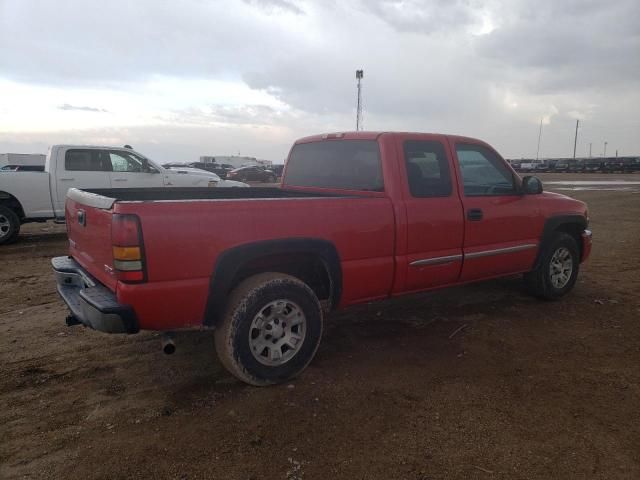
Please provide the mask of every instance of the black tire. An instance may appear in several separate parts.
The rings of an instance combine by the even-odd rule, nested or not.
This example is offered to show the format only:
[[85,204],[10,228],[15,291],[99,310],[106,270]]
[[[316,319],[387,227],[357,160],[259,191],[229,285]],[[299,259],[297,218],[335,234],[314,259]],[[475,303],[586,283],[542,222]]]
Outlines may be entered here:
[[[579,271],[580,260],[578,247],[575,239],[567,233],[559,232],[553,238],[544,248],[538,267],[534,270],[524,275],[525,283],[530,293],[537,297],[547,300],[556,300],[564,296],[572,290],[576,282]],[[566,282],[563,282],[561,286],[555,285],[552,276],[552,268],[551,263],[557,253],[562,253],[562,249],[568,252],[571,258],[571,271]]]
[[[285,382],[295,377],[303,371],[314,357],[321,340],[323,325],[322,309],[319,300],[309,286],[296,278],[285,274],[269,272],[255,275],[243,281],[231,293],[225,315],[216,327],[215,334],[216,351],[221,362],[229,372],[242,381],[255,386],[263,386]],[[252,324],[259,313],[263,314],[271,303],[282,300],[289,303],[300,309],[304,323],[304,333],[299,345],[294,350],[283,344],[280,351],[288,347],[281,355],[286,355],[288,350],[292,351],[291,358],[278,365],[265,365],[271,354],[269,343],[264,347],[267,352],[266,356],[253,352],[251,342],[268,338],[268,335],[250,340],[259,329]],[[295,328],[290,325],[288,330]]]
[[3,205],[0,205],[0,245],[4,244],[8,244],[16,241],[20,231],[21,222],[17,214],[11,209]]

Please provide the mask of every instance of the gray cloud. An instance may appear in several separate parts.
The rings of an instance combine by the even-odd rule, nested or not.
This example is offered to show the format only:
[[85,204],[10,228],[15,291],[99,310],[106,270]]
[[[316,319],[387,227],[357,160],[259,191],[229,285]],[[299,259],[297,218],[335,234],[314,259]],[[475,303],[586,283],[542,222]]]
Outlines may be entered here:
[[[355,105],[355,69],[364,68],[365,127],[373,129],[431,130],[482,136],[512,156],[535,151],[539,117],[549,118],[543,148],[564,154],[571,142],[571,124],[580,116],[586,125],[581,142],[607,140],[627,150],[640,150],[636,119],[640,93],[640,3],[636,0],[536,0],[362,0],[351,2],[300,0],[245,0],[234,2],[206,2],[186,0],[178,7],[169,2],[113,0],[109,2],[33,1],[0,2],[0,76],[21,82],[130,91],[144,96],[144,81],[159,75],[175,78],[236,80],[277,97],[285,109],[256,105],[213,105],[205,98],[200,104],[180,106],[158,119],[194,133],[187,136],[171,135],[169,126],[140,129],[137,144],[144,143],[143,134],[187,148],[186,141],[204,141],[203,131],[224,142],[224,125],[231,127],[240,144],[243,134],[249,144],[272,153],[298,136],[320,131],[353,129]],[[273,144],[252,133],[277,130],[279,137]]]
[[455,31],[480,21],[480,11],[467,0],[434,0],[430,1],[412,0],[374,0],[365,3],[365,7],[372,13],[397,31],[405,33],[412,32],[426,34],[437,32],[448,32]]
[[157,118],[164,122],[200,126],[225,124],[234,125],[274,125],[280,123],[285,123],[291,120],[291,116],[273,108],[267,105],[211,105],[211,106],[199,108],[191,108],[173,111],[170,115]]
[[640,31],[637,21],[640,16],[640,3],[633,1],[606,2],[573,0],[561,2],[546,0],[529,4],[520,1],[519,9],[520,15],[513,15],[499,28],[477,42],[476,52],[491,61],[509,78],[527,87],[530,91],[543,93],[558,92],[572,92],[583,89],[602,89],[626,87],[637,88],[640,77]]
[[78,111],[97,112],[104,113],[108,112],[108,110],[100,108],[85,106],[76,106],[65,103],[65,104],[61,105],[57,107],[59,110],[72,111]]
[[[291,43],[291,35],[272,22],[273,15],[263,16],[260,8],[238,1],[232,9],[224,2],[202,2],[198,0],[184,0],[177,9],[171,2],[113,0],[108,2],[78,2],[66,0],[51,2],[25,0],[18,2],[0,2],[0,76],[35,83],[119,87],[142,81],[156,75],[211,78],[232,74],[242,68],[267,66],[274,51],[283,55],[306,44],[300,37],[295,45]],[[260,2],[267,8],[297,8],[291,1]],[[51,24],[65,27],[52,29]],[[47,32],[40,36],[32,32]]]
[[270,13],[276,13],[279,11],[283,11],[293,13],[297,15],[301,15],[305,12],[293,2],[289,0],[242,0],[247,4],[259,7]]

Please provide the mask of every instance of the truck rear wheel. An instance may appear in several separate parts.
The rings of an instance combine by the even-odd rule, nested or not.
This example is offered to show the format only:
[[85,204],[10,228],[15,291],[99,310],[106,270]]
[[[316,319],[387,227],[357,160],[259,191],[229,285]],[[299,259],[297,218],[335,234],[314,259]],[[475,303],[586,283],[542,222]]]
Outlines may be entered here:
[[575,284],[579,269],[579,253],[576,240],[570,235],[560,231],[544,249],[538,267],[525,275],[525,282],[530,293],[540,298],[551,300],[558,299],[571,291]]
[[227,370],[239,379],[252,385],[262,386],[284,382],[300,374],[312,360],[320,343],[323,325],[322,309],[319,300],[311,288],[297,278],[285,274],[269,272],[256,275],[245,280],[236,287],[231,294],[226,312],[215,332],[216,350],[221,362]]
[[11,209],[0,204],[0,245],[14,242],[17,238],[20,231],[21,224],[18,215]]

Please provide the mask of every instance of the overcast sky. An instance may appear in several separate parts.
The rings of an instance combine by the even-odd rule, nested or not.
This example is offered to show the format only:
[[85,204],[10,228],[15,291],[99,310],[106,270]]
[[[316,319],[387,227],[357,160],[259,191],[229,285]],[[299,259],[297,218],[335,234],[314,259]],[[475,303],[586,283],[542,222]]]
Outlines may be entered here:
[[587,156],[591,142],[593,155],[602,155],[605,140],[608,154],[640,154],[640,0],[430,0],[225,0],[107,0],[0,0],[0,152],[44,152],[53,143],[132,144],[136,149],[160,161],[194,161],[201,155],[241,154],[282,161],[294,139],[314,133],[355,129],[356,69],[363,68],[364,127],[368,130],[404,130],[462,134],[482,138],[495,146],[505,157],[536,157],[539,122],[544,122],[540,156],[572,156],[575,119],[582,121],[578,139],[578,156]]

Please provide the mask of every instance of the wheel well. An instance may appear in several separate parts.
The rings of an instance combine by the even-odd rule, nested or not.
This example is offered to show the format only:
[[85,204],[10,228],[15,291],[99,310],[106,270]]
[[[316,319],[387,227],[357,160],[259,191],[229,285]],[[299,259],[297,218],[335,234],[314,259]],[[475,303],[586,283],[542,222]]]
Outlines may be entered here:
[[237,246],[224,251],[219,255],[214,266],[209,287],[209,293],[204,318],[204,325],[215,325],[225,310],[230,292],[242,281],[253,275],[266,272],[276,272],[291,275],[306,283],[315,293],[326,309],[334,308],[339,304],[342,291],[342,275],[340,258],[335,245],[325,239],[309,238],[284,238],[250,243]]
[[8,192],[0,191],[0,204],[9,208],[15,212],[22,221],[25,216],[23,208],[18,199],[9,193]]
[[296,277],[308,285],[314,292],[319,300],[331,300],[332,287],[330,274],[327,266],[320,256],[310,253],[296,253],[287,254],[277,254],[261,257],[251,260],[242,266],[233,278],[230,285],[230,291],[234,288],[242,281],[256,274],[266,272],[275,272],[287,274]]
[[582,251],[583,247],[582,242],[582,233],[585,227],[577,223],[566,223],[558,226],[554,231],[555,234],[561,232],[566,233],[573,237],[576,242],[577,247],[579,252],[579,257],[582,258]]

